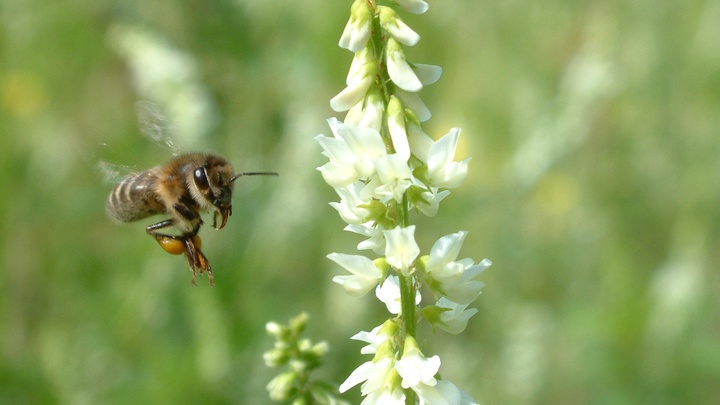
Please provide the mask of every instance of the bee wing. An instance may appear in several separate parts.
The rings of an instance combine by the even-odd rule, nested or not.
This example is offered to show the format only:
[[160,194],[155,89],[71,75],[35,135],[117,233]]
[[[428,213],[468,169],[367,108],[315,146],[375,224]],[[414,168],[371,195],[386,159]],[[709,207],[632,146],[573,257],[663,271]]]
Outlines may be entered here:
[[162,144],[169,148],[174,155],[178,155],[181,151],[173,139],[174,126],[163,112],[160,107],[153,103],[145,100],[140,100],[135,104],[139,128],[143,134],[158,144]]
[[137,172],[132,167],[123,165],[115,164],[100,160],[96,163],[98,172],[102,177],[103,183],[110,184],[115,184],[119,183],[126,178],[131,175]]

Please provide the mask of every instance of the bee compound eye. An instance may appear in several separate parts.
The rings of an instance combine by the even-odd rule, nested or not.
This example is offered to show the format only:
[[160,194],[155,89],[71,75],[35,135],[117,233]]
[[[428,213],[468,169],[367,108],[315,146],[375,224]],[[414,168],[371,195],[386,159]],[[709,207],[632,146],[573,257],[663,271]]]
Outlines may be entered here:
[[199,167],[194,170],[194,180],[196,184],[201,190],[205,191],[209,189],[209,186],[207,174],[205,167]]

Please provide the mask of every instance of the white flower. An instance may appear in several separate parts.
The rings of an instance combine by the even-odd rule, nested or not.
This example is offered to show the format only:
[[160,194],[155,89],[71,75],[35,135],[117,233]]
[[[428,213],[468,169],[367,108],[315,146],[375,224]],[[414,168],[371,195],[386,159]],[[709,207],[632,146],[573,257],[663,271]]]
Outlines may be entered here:
[[440,202],[451,192],[447,190],[444,190],[440,192],[427,191],[420,194],[425,203],[421,202],[423,201],[417,202],[415,206],[420,212],[429,217],[435,216],[438,210]]
[[479,273],[489,267],[493,263],[489,260],[485,259],[476,265],[472,265],[472,259],[465,259],[458,262],[465,266],[465,270],[457,283],[443,285],[442,287],[446,296],[455,302],[462,304],[469,303],[476,299],[481,292],[484,283],[474,279]]
[[394,0],[394,2],[404,9],[414,14],[421,14],[425,12],[429,7],[428,3],[422,0]]
[[381,26],[395,39],[404,45],[413,46],[419,41],[420,36],[402,21],[397,14],[392,8],[384,6],[378,6],[380,22]]
[[406,161],[403,157],[396,154],[382,156],[374,161],[378,177],[376,181],[368,185],[374,187],[374,192],[379,196],[385,196],[394,198],[398,202],[402,201],[404,192],[412,185],[412,173],[409,168]]
[[440,314],[440,323],[437,324],[438,327],[452,334],[458,334],[464,331],[470,318],[479,311],[475,308],[467,309],[468,304],[458,304],[444,297],[441,297],[436,304],[438,307],[450,309]]
[[[408,140],[409,146],[412,154],[422,162],[426,164],[429,152],[435,141],[430,136],[425,133],[419,125],[411,121],[407,125]],[[415,93],[406,93],[410,95]]]
[[444,236],[437,241],[433,246],[425,266],[425,270],[428,276],[440,283],[441,292],[451,301],[461,304],[470,304],[480,293],[484,283],[474,279],[478,274],[492,264],[490,260],[485,259],[476,266],[470,258],[455,261],[467,233],[462,231],[457,233]]
[[428,107],[426,106],[420,97],[417,92],[408,92],[398,88],[394,94],[401,100],[403,106],[408,109],[413,111],[420,122],[424,122],[428,120],[432,117],[432,114]]
[[349,295],[360,296],[364,295],[368,292],[380,282],[382,278],[382,271],[376,267],[374,263],[366,257],[357,255],[350,255],[335,253],[331,253],[327,257],[341,266],[353,274],[352,276],[337,276],[333,277],[333,281],[343,286]]
[[417,393],[420,400],[420,405],[479,405],[467,393],[460,389],[452,383],[446,380],[438,380],[434,386],[420,384],[416,387],[413,390]]
[[418,348],[417,343],[413,337],[408,335],[405,340],[405,345],[402,356],[395,364],[395,368],[402,379],[401,386],[404,388],[414,388],[421,384],[432,386],[436,385],[437,381],[435,377],[439,369],[441,363],[440,358],[436,355],[430,358],[426,358]]
[[386,54],[387,70],[391,80],[401,89],[412,92],[417,92],[422,89],[423,85],[407,61],[400,45],[395,39],[389,37],[386,47]]
[[384,102],[381,95],[377,89],[370,89],[366,97],[349,110],[345,118],[345,124],[357,127],[370,128],[379,132],[383,122],[382,118],[385,110]]
[[420,250],[415,240],[414,236],[415,226],[413,225],[406,227],[397,227],[393,229],[383,231],[386,241],[385,255],[387,263],[397,269],[404,274],[409,274],[409,269],[419,254]]
[[335,188],[336,193],[341,197],[341,202],[330,202],[329,204],[338,211],[339,214],[344,221],[349,224],[361,224],[365,222],[370,213],[366,208],[359,207],[367,202],[359,197],[359,193],[363,186],[361,182],[355,182],[344,188]]
[[385,389],[378,390],[369,394],[361,403],[361,405],[405,405],[405,395],[400,386],[396,386],[392,391],[386,387],[382,387]]
[[422,64],[412,64],[412,68],[416,75],[423,85],[427,85],[435,83],[440,77],[442,73],[442,68],[436,65]]
[[[401,314],[401,294],[399,284],[399,277],[390,274],[381,284],[376,287],[376,295],[379,300],[385,304],[389,312],[393,314]],[[415,304],[418,306],[422,298],[419,290],[416,290]]]
[[365,48],[361,51],[356,53],[352,61],[346,80],[347,87],[344,89],[329,102],[332,108],[336,111],[346,111],[361,101],[365,96],[374,80],[377,68],[377,63],[372,56],[372,52],[370,52],[370,48]]
[[466,231],[462,231],[452,234],[446,235],[437,240],[431,249],[429,257],[426,266],[426,271],[432,275],[435,279],[441,280],[448,277],[440,274],[446,271],[445,267],[456,259],[459,253],[467,233]]
[[374,78],[373,74],[369,73],[348,84],[347,87],[334,97],[330,101],[331,108],[335,111],[339,112],[346,111],[362,100],[373,82]]
[[428,179],[433,187],[452,188],[459,186],[467,176],[469,158],[459,162],[453,162],[460,132],[460,128],[453,128],[450,132],[434,143],[429,152],[427,161],[428,171]]
[[386,380],[391,371],[395,368],[392,359],[387,357],[384,357],[377,361],[369,361],[362,364],[352,372],[344,382],[340,385],[339,390],[342,393],[364,381],[361,387],[361,392],[363,396],[367,395],[376,391],[386,389]]
[[405,116],[402,104],[398,98],[394,96],[391,96],[387,107],[388,114],[387,125],[390,135],[395,153],[400,156],[406,161],[409,159],[411,153],[408,141],[408,135],[406,131],[405,120]]
[[374,328],[369,332],[362,331],[352,336],[351,339],[356,340],[363,341],[369,343],[369,344],[361,349],[361,354],[375,354],[379,346],[387,341],[388,337],[387,335],[380,333],[381,329],[383,328],[384,324]]
[[371,250],[379,255],[384,254],[385,248],[385,240],[381,229],[372,226],[372,223],[367,223],[358,225],[352,224],[345,227],[344,230],[359,234],[368,237],[368,239],[359,243],[357,247],[360,250]]
[[327,183],[336,188],[342,188],[360,179],[372,176],[376,170],[373,160],[385,153],[385,146],[380,135],[377,131],[367,128],[358,128],[346,125],[334,118],[330,118],[328,123],[334,135],[333,139],[319,134],[315,139],[323,149],[323,154],[327,156],[330,161],[318,169]]
[[353,52],[357,52],[364,48],[370,37],[371,33],[372,13],[365,0],[356,0],[351,7],[351,15],[346,25],[339,41],[339,47],[347,49]]

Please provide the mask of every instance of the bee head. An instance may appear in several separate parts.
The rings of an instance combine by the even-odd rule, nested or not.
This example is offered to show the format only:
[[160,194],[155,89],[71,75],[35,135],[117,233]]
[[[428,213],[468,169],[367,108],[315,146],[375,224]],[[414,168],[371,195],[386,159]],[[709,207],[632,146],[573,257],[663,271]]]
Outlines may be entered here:
[[[233,182],[241,176],[252,175],[279,175],[274,172],[244,172],[233,174],[233,168],[228,162],[218,159],[210,159],[207,163],[194,169],[193,176],[194,182],[202,197],[215,208],[213,220],[213,227],[217,229],[222,229],[226,224],[228,219],[232,214],[232,198]],[[217,220],[218,213],[221,217],[221,221],[218,227]]]
[[[231,165],[225,162],[208,162],[205,165],[195,168],[193,172],[193,180],[201,196],[208,204],[213,206],[215,210],[214,215],[213,228],[222,229],[226,224],[229,216],[232,215],[232,196],[233,182],[235,179]],[[219,213],[221,217],[221,221],[219,227],[217,224],[217,217]]]

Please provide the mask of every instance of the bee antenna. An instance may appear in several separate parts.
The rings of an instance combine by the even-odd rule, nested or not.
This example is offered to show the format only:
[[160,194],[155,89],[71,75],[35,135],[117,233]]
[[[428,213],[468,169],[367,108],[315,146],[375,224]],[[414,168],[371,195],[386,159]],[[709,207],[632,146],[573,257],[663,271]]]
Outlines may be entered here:
[[260,175],[269,175],[278,176],[278,173],[274,172],[242,172],[234,175],[229,181],[231,183],[241,176]]

